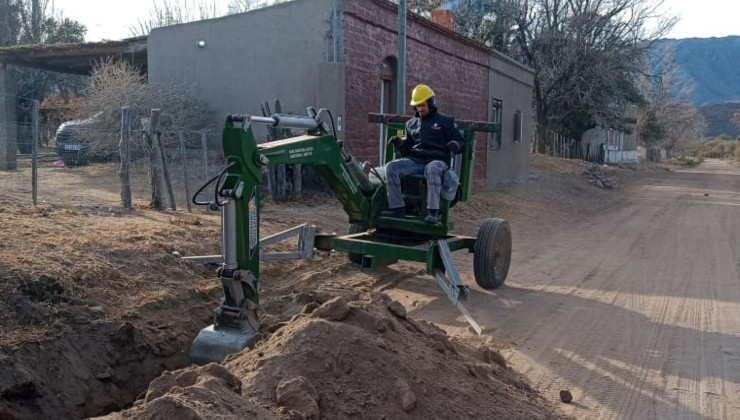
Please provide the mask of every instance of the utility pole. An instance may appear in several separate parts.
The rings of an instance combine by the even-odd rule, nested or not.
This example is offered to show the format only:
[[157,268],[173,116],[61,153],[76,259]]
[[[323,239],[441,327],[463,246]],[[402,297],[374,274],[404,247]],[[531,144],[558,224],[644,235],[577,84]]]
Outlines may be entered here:
[[397,81],[397,114],[404,115],[406,107],[406,96],[405,94],[406,84],[406,19],[407,15],[406,0],[399,0],[399,4],[398,8],[399,12],[398,47],[398,58]]
[[337,63],[337,59],[338,29],[338,0],[333,0],[332,21],[332,32],[333,62]]

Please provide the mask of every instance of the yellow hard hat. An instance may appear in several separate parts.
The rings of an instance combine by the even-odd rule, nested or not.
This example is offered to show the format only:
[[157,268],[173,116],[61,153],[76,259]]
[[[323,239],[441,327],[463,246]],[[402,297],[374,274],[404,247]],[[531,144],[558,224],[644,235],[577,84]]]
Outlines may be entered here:
[[413,89],[412,94],[410,105],[412,106],[416,106],[425,102],[434,97],[435,95],[431,88],[426,85],[420,84]]

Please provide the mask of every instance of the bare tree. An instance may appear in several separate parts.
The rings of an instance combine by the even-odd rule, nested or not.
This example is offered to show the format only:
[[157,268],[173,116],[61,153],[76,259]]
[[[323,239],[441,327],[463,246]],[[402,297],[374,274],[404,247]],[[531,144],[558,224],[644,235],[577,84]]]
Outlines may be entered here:
[[261,8],[269,5],[286,2],[291,0],[230,0],[228,7],[228,14],[242,13]]
[[[144,19],[139,19],[137,24],[128,28],[132,36],[139,36],[148,35],[152,29],[188,22],[218,17],[223,15],[221,6],[217,0],[163,0],[153,0],[153,6],[148,17]],[[225,13],[230,14],[242,13],[278,3],[283,3],[292,0],[230,0]]]
[[220,16],[219,8],[216,0],[209,2],[205,0],[153,0],[149,16],[144,19],[139,19],[137,24],[129,27],[129,30],[132,36],[144,36],[149,34],[152,29],[188,22],[213,18]]
[[654,74],[646,73],[640,83],[641,93],[644,100],[638,113],[638,133],[642,143],[648,148],[663,148],[669,151],[686,151],[697,145],[705,130],[706,124],[702,115],[688,100],[690,92],[686,88],[686,83],[678,77],[678,69],[671,49],[662,53],[663,55],[655,58],[661,61],[659,65],[650,63],[645,67],[661,69]]
[[532,67],[535,72],[534,102],[535,106],[537,149],[543,151],[547,131],[556,130],[578,139],[585,130],[598,125],[620,127],[627,104],[637,100],[636,76],[642,72],[642,56],[652,43],[666,34],[676,20],[661,13],[663,0],[461,0],[457,9],[457,24],[459,31],[506,53],[521,62]]
[[152,108],[161,108],[160,130],[165,131],[197,131],[207,128],[212,116],[210,108],[198,99],[192,87],[173,84],[147,84],[146,77],[126,62],[109,59],[98,64],[94,70],[86,94],[84,110],[86,115],[95,116],[95,127],[101,134],[97,136],[93,147],[105,150],[114,148],[118,138],[121,107],[128,106],[131,110],[131,119],[134,128],[141,128],[142,118],[148,117]]
[[739,139],[740,137],[740,111],[736,111],[733,114],[732,118],[731,116],[731,123],[739,130],[738,137]]

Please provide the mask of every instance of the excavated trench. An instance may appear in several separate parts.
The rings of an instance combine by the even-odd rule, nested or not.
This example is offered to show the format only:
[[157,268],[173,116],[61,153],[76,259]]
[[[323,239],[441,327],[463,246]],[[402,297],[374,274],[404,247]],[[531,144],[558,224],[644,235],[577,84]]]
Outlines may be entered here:
[[10,298],[10,306],[16,319],[21,319],[27,334],[32,330],[36,337],[22,337],[35,342],[19,342],[16,348],[5,345],[0,357],[0,419],[25,420],[41,418],[58,418],[79,419],[102,415],[127,408],[146,390],[150,382],[164,371],[187,367],[189,348],[199,329],[211,321],[214,303],[219,301],[220,289],[213,289],[183,297],[158,297],[147,305],[125,313],[117,320],[109,314],[105,304],[97,305],[84,302],[74,297],[51,277],[21,282],[20,294]]

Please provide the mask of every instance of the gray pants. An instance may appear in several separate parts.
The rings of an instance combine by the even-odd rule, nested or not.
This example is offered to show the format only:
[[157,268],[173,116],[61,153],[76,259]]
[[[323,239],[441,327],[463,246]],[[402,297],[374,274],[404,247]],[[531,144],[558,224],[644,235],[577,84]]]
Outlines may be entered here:
[[399,208],[405,206],[401,190],[401,176],[410,175],[419,175],[424,174],[427,184],[427,209],[438,210],[440,207],[440,200],[442,176],[444,172],[448,169],[448,165],[444,161],[435,160],[425,165],[418,163],[406,158],[402,158],[389,162],[386,166],[387,186],[388,200],[389,208]]

